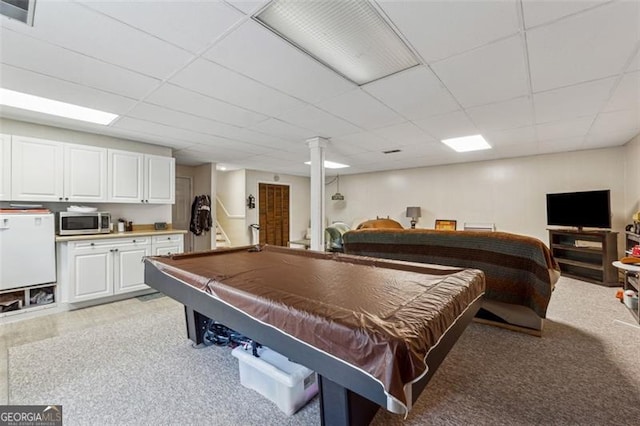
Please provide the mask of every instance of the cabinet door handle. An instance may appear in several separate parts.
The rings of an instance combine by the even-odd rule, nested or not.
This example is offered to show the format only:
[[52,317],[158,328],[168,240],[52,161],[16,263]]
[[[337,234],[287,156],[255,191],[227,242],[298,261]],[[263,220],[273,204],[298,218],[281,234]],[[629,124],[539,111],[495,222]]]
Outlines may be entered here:
[[65,199],[67,202],[69,198],[67,197],[65,197]]
[[117,252],[120,250],[116,248],[114,251]]
[[141,202],[144,203],[144,199],[142,199]]
[[90,243],[91,246],[94,246],[96,244],[94,243]]
[[137,243],[136,242],[135,238],[134,240],[132,240],[133,243]]
[[114,250],[115,249],[110,249],[110,253],[111,251],[113,254]]
[[62,201],[64,199],[61,197],[59,197],[59,201]]

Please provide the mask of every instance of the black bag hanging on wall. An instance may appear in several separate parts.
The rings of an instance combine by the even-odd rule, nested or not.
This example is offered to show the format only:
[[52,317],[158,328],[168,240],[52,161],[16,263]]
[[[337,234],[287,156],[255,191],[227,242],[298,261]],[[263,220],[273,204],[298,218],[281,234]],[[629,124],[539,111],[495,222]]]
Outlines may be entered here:
[[194,198],[191,211],[190,231],[197,236],[202,235],[202,233],[210,231],[212,226],[211,203],[211,198],[207,195],[199,195]]

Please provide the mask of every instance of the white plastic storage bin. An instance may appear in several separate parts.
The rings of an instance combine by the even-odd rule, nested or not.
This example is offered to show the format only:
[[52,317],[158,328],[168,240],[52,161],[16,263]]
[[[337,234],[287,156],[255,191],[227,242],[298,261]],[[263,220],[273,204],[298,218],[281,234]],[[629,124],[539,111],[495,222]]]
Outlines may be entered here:
[[241,384],[246,387],[255,390],[275,403],[279,409],[288,415],[292,415],[318,393],[318,386],[315,372],[301,365],[291,362],[284,356],[268,348],[263,347],[258,349],[259,357],[253,357],[251,349],[245,350],[241,347],[236,347],[232,352],[233,356],[239,359],[239,371]]

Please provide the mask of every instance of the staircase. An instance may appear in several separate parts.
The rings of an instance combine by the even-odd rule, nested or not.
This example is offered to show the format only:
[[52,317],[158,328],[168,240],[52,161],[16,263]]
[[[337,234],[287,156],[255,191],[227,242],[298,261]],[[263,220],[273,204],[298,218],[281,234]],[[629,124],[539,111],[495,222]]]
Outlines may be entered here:
[[230,241],[226,234],[225,234],[223,229],[220,226],[218,222],[216,222],[216,248],[225,247],[229,247],[231,246]]

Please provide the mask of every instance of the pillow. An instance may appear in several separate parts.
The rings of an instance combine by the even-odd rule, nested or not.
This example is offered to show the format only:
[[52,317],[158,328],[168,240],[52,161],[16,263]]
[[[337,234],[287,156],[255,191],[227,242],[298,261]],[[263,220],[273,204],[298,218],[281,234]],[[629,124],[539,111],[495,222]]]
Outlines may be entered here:
[[398,222],[394,220],[386,218],[388,219],[381,219],[369,220],[359,224],[356,229],[377,228],[403,229],[403,226]]

